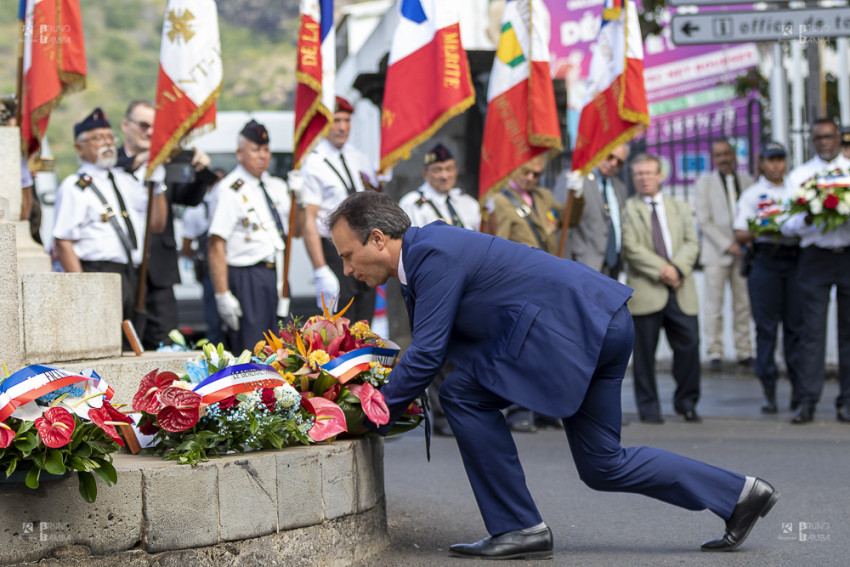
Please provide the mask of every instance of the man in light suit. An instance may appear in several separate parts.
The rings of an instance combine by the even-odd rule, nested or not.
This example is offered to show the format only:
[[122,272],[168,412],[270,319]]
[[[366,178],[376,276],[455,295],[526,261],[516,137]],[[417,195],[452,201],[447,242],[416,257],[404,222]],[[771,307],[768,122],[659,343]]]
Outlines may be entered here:
[[[584,209],[579,225],[568,232],[566,243],[565,257],[585,264],[604,274],[616,279],[620,273],[622,254],[622,212],[627,196],[626,188],[622,181],[616,177],[628,156],[629,150],[625,144],[616,148],[589,174],[581,179],[581,192],[585,201]],[[567,177],[562,175],[560,183],[566,181]],[[557,186],[555,192],[556,197],[561,192]],[[566,185],[563,191],[566,196]]]
[[692,510],[709,509],[727,521],[723,537],[702,544],[705,550],[732,550],[741,544],[759,516],[767,514],[779,495],[766,481],[730,472],[659,449],[620,447],[621,387],[633,340],[633,327],[626,303],[632,291],[588,267],[506,240],[436,222],[412,229],[404,212],[386,195],[363,191],[347,198],[328,217],[328,226],[346,274],[373,287],[398,277],[411,319],[412,343],[399,360],[383,390],[391,421],[377,429],[383,434],[417,396],[421,395],[446,359],[458,365],[440,388],[440,396],[455,435],[473,491],[490,536],[475,543],[452,545],[450,553],[464,557],[495,559],[551,558],[554,542],[530,495],[506,419],[501,410],[513,402],[562,420],[580,477],[594,489],[639,493]]
[[741,366],[752,366],[751,315],[747,283],[740,270],[742,250],[735,237],[732,222],[735,216],[737,200],[743,190],[754,183],[753,178],[747,174],[736,171],[735,151],[728,140],[722,139],[712,145],[712,156],[716,170],[698,180],[696,186],[695,209],[702,236],[701,262],[705,276],[704,322],[710,368],[714,371],[721,370],[723,355],[723,316],[724,292],[728,281],[731,286],[733,314],[733,329],[737,359]]
[[663,175],[658,157],[642,153],[632,161],[632,175],[637,194],[626,202],[623,235],[624,256],[627,266],[627,284],[635,289],[629,307],[634,317],[635,333],[633,370],[636,401],[640,419],[648,423],[663,423],[658,396],[655,369],[655,355],[660,331],[663,326],[673,352],[673,376],[678,386],[674,395],[674,410],[690,422],[701,421],[695,409],[699,397],[700,377],[699,354],[698,303],[693,274],[693,268],[699,249],[696,233],[689,207],[685,202],[659,194]]

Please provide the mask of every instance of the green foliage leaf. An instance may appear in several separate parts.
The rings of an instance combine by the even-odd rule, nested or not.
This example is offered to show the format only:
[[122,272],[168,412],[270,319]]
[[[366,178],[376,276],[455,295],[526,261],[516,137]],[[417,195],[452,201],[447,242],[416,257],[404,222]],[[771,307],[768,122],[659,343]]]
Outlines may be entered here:
[[108,486],[114,485],[117,481],[117,472],[111,462],[104,459],[96,459],[95,461],[99,466],[92,471],[99,476]]
[[38,488],[39,484],[39,479],[41,471],[41,467],[33,466],[28,472],[26,476],[25,481],[26,486],[32,489]]
[[58,449],[53,449],[48,452],[47,458],[45,459],[44,468],[48,473],[56,475],[62,475],[67,471],[64,463],[62,451]]
[[321,396],[325,391],[336,383],[337,383],[337,379],[331,375],[325,372],[320,372],[313,385],[312,392],[318,396]]
[[89,472],[78,472],[78,488],[80,494],[85,501],[89,503],[95,503],[97,496],[97,485],[94,476]]
[[38,446],[38,438],[34,432],[27,432],[23,436],[17,435],[13,443],[16,449],[23,453],[28,454]]

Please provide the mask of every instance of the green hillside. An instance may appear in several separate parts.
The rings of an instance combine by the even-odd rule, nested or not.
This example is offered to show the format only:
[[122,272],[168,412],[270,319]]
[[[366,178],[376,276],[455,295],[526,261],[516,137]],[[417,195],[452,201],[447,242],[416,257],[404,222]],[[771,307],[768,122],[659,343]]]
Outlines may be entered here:
[[[97,106],[103,107],[118,135],[120,121],[127,103],[134,98],[154,99],[160,43],[166,0],[81,0],[88,66],[87,89],[67,97],[52,115],[48,133],[50,147],[54,154],[60,179],[77,169],[72,140],[72,125]],[[295,84],[294,74],[298,19],[298,3],[294,0],[229,0],[218,2],[224,69],[223,89],[218,104],[219,110],[276,110],[292,108]],[[0,94],[15,93],[17,61],[17,0],[0,2],[0,70]]]

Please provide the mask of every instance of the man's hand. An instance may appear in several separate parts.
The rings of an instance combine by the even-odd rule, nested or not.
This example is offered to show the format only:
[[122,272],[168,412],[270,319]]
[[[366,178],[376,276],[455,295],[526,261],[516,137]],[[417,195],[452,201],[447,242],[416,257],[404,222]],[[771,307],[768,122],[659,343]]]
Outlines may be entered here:
[[295,199],[296,204],[303,207],[303,185],[304,187],[303,177],[300,171],[296,170],[292,170],[287,175],[287,183],[288,187]]
[[329,310],[333,311],[334,305],[340,293],[340,287],[338,279],[328,265],[323,266],[314,270],[314,276],[317,299],[317,305],[322,308],[322,298],[324,295],[324,301]]
[[190,162],[192,166],[196,172],[206,168],[210,165],[211,161],[209,155],[202,151],[197,149],[198,148],[193,148],[194,154],[192,161]]
[[681,279],[678,270],[671,264],[665,264],[659,272],[659,277],[663,283],[675,291],[681,286]]
[[227,328],[238,331],[240,327],[240,323],[239,319],[242,315],[241,305],[236,297],[229,290],[223,293],[215,294],[215,298],[217,309],[222,320]]
[[725,253],[731,255],[735,257],[740,257],[742,253],[741,247],[738,243],[734,243],[727,249]]

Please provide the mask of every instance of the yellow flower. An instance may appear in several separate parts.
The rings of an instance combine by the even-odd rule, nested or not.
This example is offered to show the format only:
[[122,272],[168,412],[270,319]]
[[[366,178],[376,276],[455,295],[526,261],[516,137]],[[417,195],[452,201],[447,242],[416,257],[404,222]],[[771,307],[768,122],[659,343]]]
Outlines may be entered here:
[[319,349],[310,353],[308,358],[308,362],[312,370],[318,370],[320,365],[324,364],[330,361],[330,358],[326,351]]
[[258,342],[254,345],[253,351],[253,355],[259,357],[260,353],[262,353],[266,345],[266,340],[262,340]]
[[350,331],[353,336],[357,339],[362,340],[371,334],[371,330],[367,321],[361,320],[356,322],[350,327]]

